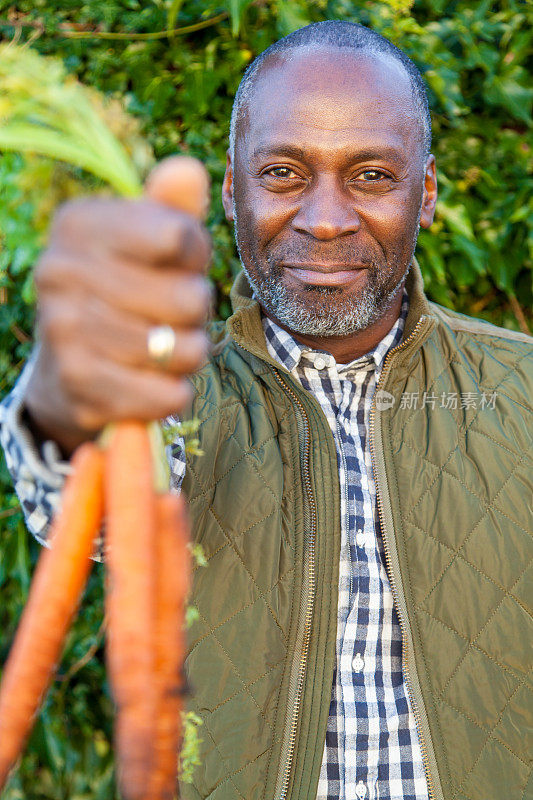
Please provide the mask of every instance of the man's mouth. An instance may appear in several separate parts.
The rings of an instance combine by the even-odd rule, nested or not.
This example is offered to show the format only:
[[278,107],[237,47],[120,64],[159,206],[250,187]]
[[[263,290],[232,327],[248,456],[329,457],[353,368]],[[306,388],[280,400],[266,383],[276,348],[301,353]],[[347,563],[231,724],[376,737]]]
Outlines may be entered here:
[[312,264],[292,263],[284,263],[280,266],[289,272],[289,274],[298,280],[306,284],[321,286],[340,286],[359,281],[368,268],[363,264],[334,264],[330,263],[324,264],[313,262]]

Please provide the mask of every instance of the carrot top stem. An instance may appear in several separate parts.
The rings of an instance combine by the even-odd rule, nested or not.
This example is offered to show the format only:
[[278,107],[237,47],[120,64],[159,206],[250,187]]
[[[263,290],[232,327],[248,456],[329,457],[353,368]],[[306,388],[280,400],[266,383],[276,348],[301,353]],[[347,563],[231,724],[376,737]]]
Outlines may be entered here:
[[153,479],[155,492],[159,494],[167,492],[169,488],[170,478],[170,470],[165,450],[165,442],[160,423],[156,422],[150,422],[147,426],[152,451],[153,469]]
[[[168,491],[170,480],[170,470],[166,454],[166,442],[160,423],[156,421],[150,421],[146,426],[150,443],[152,455],[152,481],[154,491],[158,494],[164,493]],[[110,423],[104,427],[98,438],[99,445],[104,451],[107,450],[112,440],[116,424]]]

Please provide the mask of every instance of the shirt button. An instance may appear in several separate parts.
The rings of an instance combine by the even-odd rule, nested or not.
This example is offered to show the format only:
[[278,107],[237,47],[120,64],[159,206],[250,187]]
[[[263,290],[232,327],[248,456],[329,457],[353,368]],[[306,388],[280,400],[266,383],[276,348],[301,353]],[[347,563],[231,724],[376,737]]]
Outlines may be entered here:
[[367,788],[365,784],[361,781],[359,781],[356,786],[356,793],[358,800],[365,800],[367,793]]
[[324,369],[326,365],[326,361],[323,357],[319,356],[315,360],[314,364],[316,369],[320,370]]
[[358,530],[356,536],[356,542],[359,547],[364,547],[364,546],[366,542],[366,533],[362,530]]
[[364,666],[364,660],[361,655],[360,653],[357,653],[355,657],[353,658],[352,663],[352,667],[354,671],[358,672],[362,671],[362,670]]

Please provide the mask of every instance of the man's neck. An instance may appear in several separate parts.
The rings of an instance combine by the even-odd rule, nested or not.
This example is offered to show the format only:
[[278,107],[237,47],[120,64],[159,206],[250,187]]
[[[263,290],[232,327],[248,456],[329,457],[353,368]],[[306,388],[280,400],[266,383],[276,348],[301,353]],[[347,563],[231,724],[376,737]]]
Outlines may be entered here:
[[404,283],[399,288],[392,304],[380,318],[365,329],[346,336],[323,337],[299,333],[292,330],[273,315],[262,308],[264,314],[289,333],[300,343],[314,350],[323,350],[333,355],[337,363],[346,364],[374,349],[390,330],[398,319],[401,309]]

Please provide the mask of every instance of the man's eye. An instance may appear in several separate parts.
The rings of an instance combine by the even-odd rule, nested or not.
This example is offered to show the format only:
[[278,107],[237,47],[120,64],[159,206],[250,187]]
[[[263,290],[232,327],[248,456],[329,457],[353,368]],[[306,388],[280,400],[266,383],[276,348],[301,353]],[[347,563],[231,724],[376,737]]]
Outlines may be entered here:
[[265,172],[266,175],[270,175],[275,177],[280,178],[286,179],[292,177],[297,177],[294,171],[287,167],[275,167]]
[[388,175],[378,170],[366,170],[358,176],[358,179],[362,179],[363,181],[374,182],[378,181],[382,178],[388,178]]

